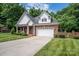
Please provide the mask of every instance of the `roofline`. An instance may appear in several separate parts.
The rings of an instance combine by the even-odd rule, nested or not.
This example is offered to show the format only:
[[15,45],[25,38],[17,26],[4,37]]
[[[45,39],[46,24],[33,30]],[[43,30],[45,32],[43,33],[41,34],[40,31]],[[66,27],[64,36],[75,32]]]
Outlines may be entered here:
[[[40,23],[38,24],[32,24],[35,25],[59,25],[59,23]],[[22,25],[19,24],[18,26],[30,26],[27,24],[20,24]],[[28,23],[29,23],[29,22],[28,21]]]
[[[26,11],[25,10],[16,24],[14,25],[17,26],[19,25],[17,24],[21,25],[19,23],[25,14],[28,16],[27,14],[30,14]],[[31,19],[27,22],[29,22],[31,20],[33,22]]]
[[[18,26],[18,24],[21,25],[19,23],[25,14],[28,16],[30,16],[29,18],[31,17],[28,12],[26,11],[24,11],[20,18],[15,26]],[[45,13],[52,18],[51,15],[45,11],[42,11],[44,12],[40,12],[42,13],[38,16],[37,17],[42,17],[40,16],[43,15]],[[56,19],[53,17],[53,18],[55,21]],[[30,19],[31,20],[34,24],[33,20]],[[58,24],[59,24],[57,20],[56,22]],[[34,17],[32,18],[35,19],[36,17]]]
[[20,22],[22,18],[26,13],[26,12],[25,10],[19,19],[15,26],[17,26],[19,22]]

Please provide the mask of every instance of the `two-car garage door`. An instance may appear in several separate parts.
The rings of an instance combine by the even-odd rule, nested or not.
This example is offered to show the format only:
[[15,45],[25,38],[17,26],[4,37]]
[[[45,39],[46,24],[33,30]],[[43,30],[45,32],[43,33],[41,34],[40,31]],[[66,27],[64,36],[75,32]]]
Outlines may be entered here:
[[44,29],[40,28],[36,30],[36,36],[45,36],[54,37],[54,29],[50,29],[46,28],[48,29],[44,28],[46,29],[42,28]]

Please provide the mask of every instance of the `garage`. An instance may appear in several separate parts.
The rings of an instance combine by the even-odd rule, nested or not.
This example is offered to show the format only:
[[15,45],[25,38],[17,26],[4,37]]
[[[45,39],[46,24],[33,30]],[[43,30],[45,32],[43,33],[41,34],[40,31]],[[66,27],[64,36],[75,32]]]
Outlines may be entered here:
[[46,29],[42,28],[44,29],[40,28],[38,29],[36,29],[36,36],[45,36],[54,37],[54,29],[51,29],[47,28],[48,29],[44,28]]

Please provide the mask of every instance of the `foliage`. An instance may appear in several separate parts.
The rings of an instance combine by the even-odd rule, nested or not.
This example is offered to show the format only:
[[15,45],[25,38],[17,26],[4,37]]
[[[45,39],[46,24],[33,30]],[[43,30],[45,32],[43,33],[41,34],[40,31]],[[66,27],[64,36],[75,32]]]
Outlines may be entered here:
[[2,24],[0,24],[0,27],[4,27],[4,25]]
[[26,36],[26,33],[23,31],[21,31],[20,34],[24,36]]
[[66,38],[65,35],[60,35],[57,37],[62,38]]
[[10,3],[12,4],[7,3],[4,3],[0,4],[1,9],[0,7],[0,23],[7,26],[9,29],[13,28],[20,17],[24,11],[25,10],[20,4],[16,3]]
[[70,31],[75,30],[76,24],[76,20],[75,22],[76,18],[73,16],[69,16],[65,14],[64,15],[60,17],[61,18],[57,20],[59,21],[61,30],[65,30],[64,31],[66,30],[68,32],[72,32]]
[[9,19],[7,19],[6,21],[6,25],[10,30],[13,26],[13,20]]
[[56,19],[58,19],[59,20],[61,29],[63,29],[70,32],[70,31],[74,30],[75,31],[79,31],[79,4],[77,3],[75,4],[71,4],[67,7],[63,9],[62,10],[57,12]]
[[34,7],[29,10],[29,14],[34,17],[39,16],[41,14],[42,10],[38,9],[35,9]]
[[17,31],[16,32],[15,34],[17,35],[21,35],[21,33]]
[[14,27],[11,29],[11,34],[15,34],[15,30],[16,31]]
[[74,39],[79,39],[79,36],[73,36]]
[[27,36],[27,35],[24,31],[20,31],[19,33],[17,30],[15,34],[18,35]]

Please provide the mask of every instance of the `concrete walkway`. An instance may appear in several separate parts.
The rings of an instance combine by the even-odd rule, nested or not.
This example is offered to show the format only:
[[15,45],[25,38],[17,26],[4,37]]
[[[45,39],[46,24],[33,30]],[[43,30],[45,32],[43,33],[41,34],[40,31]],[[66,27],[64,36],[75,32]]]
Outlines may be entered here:
[[0,56],[32,56],[36,53],[46,44],[51,40],[51,37],[29,37],[31,38],[27,38],[19,40],[11,41],[0,43]]

